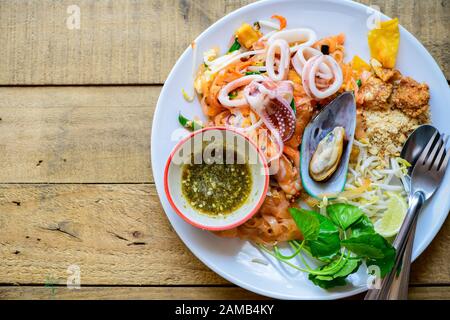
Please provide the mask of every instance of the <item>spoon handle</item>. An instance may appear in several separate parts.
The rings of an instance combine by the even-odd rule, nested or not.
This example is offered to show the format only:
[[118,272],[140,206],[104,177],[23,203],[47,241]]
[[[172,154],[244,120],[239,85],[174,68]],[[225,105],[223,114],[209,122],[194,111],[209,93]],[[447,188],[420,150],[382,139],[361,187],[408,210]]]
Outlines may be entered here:
[[386,300],[388,297],[388,293],[391,286],[393,280],[398,269],[404,254],[411,228],[415,223],[417,215],[418,215],[424,202],[424,198],[422,192],[417,192],[412,195],[411,199],[410,206],[405,217],[405,219],[395,240],[394,241],[393,246],[396,248],[397,252],[393,269],[381,280],[381,284],[380,288],[367,290],[368,292],[365,297],[365,300]]
[[416,219],[411,227],[411,230],[407,242],[404,254],[402,260],[402,265],[401,269],[398,274],[393,281],[387,297],[387,299],[392,300],[407,300],[408,296],[409,283],[410,273],[411,260],[414,241],[415,233],[417,222],[417,217]]

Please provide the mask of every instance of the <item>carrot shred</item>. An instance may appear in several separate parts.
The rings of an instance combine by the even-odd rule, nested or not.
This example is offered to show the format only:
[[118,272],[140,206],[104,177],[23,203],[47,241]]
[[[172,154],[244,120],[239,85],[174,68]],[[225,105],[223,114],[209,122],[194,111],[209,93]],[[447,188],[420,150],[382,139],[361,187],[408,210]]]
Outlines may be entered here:
[[270,18],[275,19],[277,19],[280,23],[280,30],[282,30],[287,27],[287,22],[286,18],[280,15],[274,15]]
[[313,48],[318,49],[316,50],[321,50],[322,45],[327,45],[329,48],[329,52],[332,53],[338,49],[344,44],[345,40],[345,34],[341,33],[340,34],[333,36],[327,37],[319,40],[313,44]]

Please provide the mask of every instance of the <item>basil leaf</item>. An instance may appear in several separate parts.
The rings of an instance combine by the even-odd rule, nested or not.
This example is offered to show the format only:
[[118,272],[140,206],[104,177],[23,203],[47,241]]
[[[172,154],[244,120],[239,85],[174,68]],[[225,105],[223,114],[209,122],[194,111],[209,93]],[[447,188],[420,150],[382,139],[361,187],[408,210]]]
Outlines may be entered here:
[[244,74],[246,75],[259,75],[262,73],[259,71],[249,71]]
[[312,274],[309,274],[308,279],[310,280],[316,285],[324,289],[329,289],[338,286],[345,286],[347,283],[344,277],[334,278],[329,279],[331,280],[324,280],[321,276],[321,278]]
[[295,222],[298,228],[301,232],[303,236],[304,240],[316,240],[319,234],[320,222],[318,218],[314,216],[313,212],[302,209],[294,208],[289,208],[289,211]]
[[289,210],[300,231],[301,231],[306,244],[312,256],[320,259],[326,261],[330,260],[340,249],[340,244],[339,229],[326,217],[315,212],[296,208],[290,208]]
[[346,277],[351,274],[357,271],[362,262],[360,259],[348,259],[344,265],[339,271],[334,274],[334,277]]
[[340,227],[344,230],[348,229],[349,227],[364,215],[363,211],[357,207],[352,205],[341,203],[337,203],[339,204],[334,204],[327,206],[326,210],[328,215],[331,219],[333,223]]
[[[361,260],[357,259],[345,259],[338,263],[343,265],[339,270],[333,274],[327,275],[319,275],[309,274],[308,278],[315,284],[322,288],[327,289],[338,286],[342,286],[347,284],[346,280],[347,276],[357,271],[362,262]],[[319,268],[320,271],[324,271],[328,268],[331,268],[336,265],[336,260],[328,265]]]
[[241,44],[238,42],[238,38],[236,37],[234,42],[228,51],[228,53],[230,53],[240,49],[241,48]]
[[313,213],[319,220],[320,224],[319,233],[316,239],[312,241],[308,241],[307,244],[309,247],[311,254],[315,257],[325,261],[331,259],[340,250],[341,246],[340,241],[339,230],[328,218],[317,213],[313,212]]
[[395,262],[396,250],[392,246],[384,251],[384,258],[378,259],[367,259],[366,264],[367,266],[374,265],[378,266],[380,269],[380,276],[383,277],[391,271],[393,267]]
[[375,233],[373,234],[361,234],[358,236],[353,236],[345,240],[340,241],[342,245],[360,257],[364,257],[370,259],[383,259],[386,255],[390,254],[392,246],[380,235]]
[[372,223],[369,218],[365,215],[363,215],[358,221],[351,226],[352,234],[353,237],[356,237],[362,234],[374,234],[375,232],[374,227]]

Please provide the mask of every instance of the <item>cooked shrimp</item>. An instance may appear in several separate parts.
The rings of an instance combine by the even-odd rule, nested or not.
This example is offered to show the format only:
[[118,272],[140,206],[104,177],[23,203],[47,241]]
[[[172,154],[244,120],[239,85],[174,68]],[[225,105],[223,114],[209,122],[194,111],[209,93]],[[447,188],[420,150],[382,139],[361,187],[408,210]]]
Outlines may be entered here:
[[292,148],[297,149],[301,143],[303,133],[305,128],[311,119],[313,115],[313,108],[309,102],[304,104],[297,107],[296,116],[296,121],[295,130],[293,135],[290,140],[289,139],[284,145]]
[[301,189],[300,179],[299,175],[299,171],[284,154],[279,158],[277,172],[275,175],[275,178],[283,191],[288,195],[293,196],[297,194]]

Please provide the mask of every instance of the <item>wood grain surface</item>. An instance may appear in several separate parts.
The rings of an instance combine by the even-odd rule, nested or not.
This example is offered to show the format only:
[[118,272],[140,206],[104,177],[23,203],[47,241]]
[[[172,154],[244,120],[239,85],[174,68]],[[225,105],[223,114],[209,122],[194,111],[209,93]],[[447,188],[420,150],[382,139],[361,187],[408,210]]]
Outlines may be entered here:
[[[80,0],[75,2],[80,7],[81,19],[80,30],[66,28],[66,20],[69,16],[65,9],[75,1],[69,0],[54,1],[50,0],[1,0],[0,5],[0,50],[0,84],[14,85],[35,84],[157,84],[163,83],[177,58],[200,33],[218,19],[230,12],[253,1],[247,0],[150,0],[146,1],[130,0]],[[421,41],[438,62],[449,79],[449,59],[450,40],[448,36],[450,25],[450,9],[448,0],[428,0],[424,1],[396,0],[365,0],[359,2],[379,6],[382,12],[390,16],[399,17],[401,24]]]
[[[104,299],[108,300],[125,299],[170,299],[193,300],[199,299],[204,300],[258,300],[267,298],[253,293],[237,287],[210,286],[208,287],[105,287],[84,287],[79,290],[71,290],[64,287],[58,286],[37,287],[33,286],[18,286],[0,287],[0,297],[4,299],[26,300],[39,299],[59,300],[74,299]],[[409,299],[431,299],[436,300],[443,299],[450,296],[450,287],[418,287],[412,286],[409,292]],[[346,299],[350,300],[363,299],[364,294],[360,294]]]
[[[19,283],[34,284],[45,283],[46,277],[52,277],[64,282],[67,277],[67,268],[73,264],[79,265],[82,273],[82,283],[86,285],[146,285],[169,284],[185,285],[192,284],[223,284],[228,283],[199,262],[182,243],[172,229],[161,207],[153,184],[38,184],[2,184],[0,188],[0,224],[2,231],[0,253],[2,260],[0,264],[0,283]],[[448,263],[450,257],[448,248],[450,229],[450,222],[447,221],[437,237],[426,251],[413,266],[411,283],[416,284],[431,284],[450,285],[450,267]]]
[[[249,0],[76,0],[81,10],[81,30],[69,30],[66,26],[67,6],[75,3],[70,0],[0,0],[0,191],[0,299],[258,299],[262,297],[234,286],[210,270],[191,254],[172,229],[160,205],[153,181],[150,159],[150,137],[152,117],[161,87],[175,61],[192,40],[207,27],[225,14],[253,1]],[[450,21],[450,1],[366,0],[358,2],[378,5],[388,16],[398,16],[401,23],[421,41],[437,60],[446,76],[450,79],[449,37]],[[448,219],[434,241],[412,266],[410,299],[450,299],[450,223]],[[65,287],[68,267],[74,264],[81,266],[82,290],[69,290]]]
[[27,182],[56,183],[65,182],[78,183],[91,182],[100,183],[153,182],[150,163],[150,136],[152,119],[160,87],[147,86],[99,87],[0,87],[0,162],[2,166],[0,173],[0,182]]

